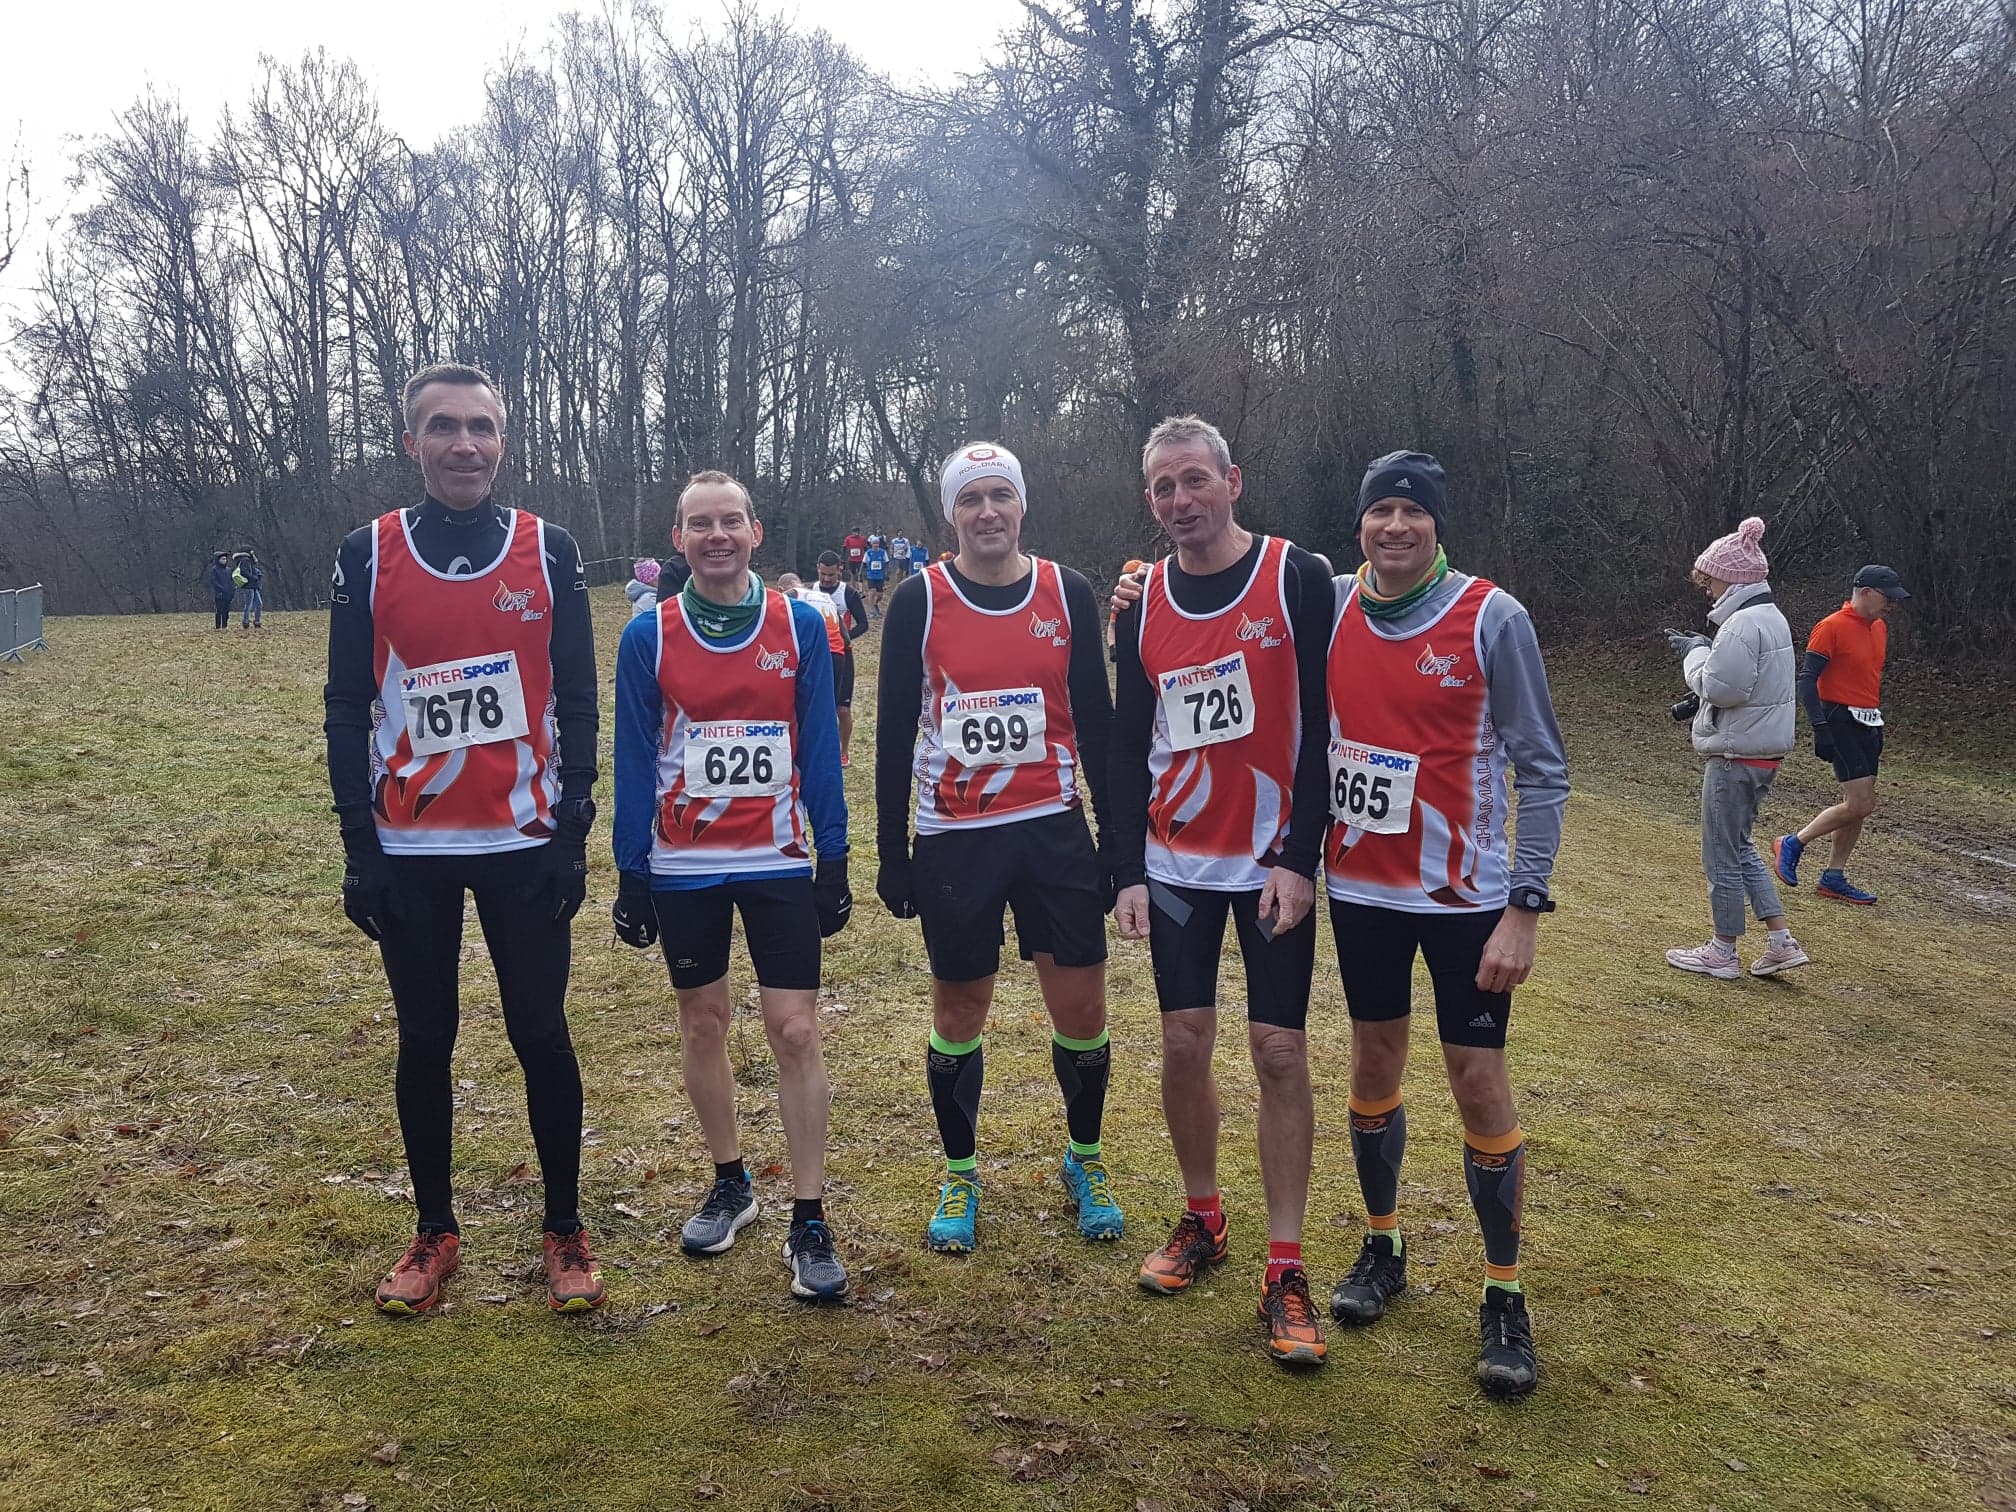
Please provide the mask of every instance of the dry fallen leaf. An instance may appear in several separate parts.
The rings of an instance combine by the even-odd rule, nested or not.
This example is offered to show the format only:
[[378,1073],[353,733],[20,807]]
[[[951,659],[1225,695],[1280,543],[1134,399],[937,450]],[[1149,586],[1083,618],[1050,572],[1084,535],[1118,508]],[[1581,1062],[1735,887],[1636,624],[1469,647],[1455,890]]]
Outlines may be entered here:
[[1508,1479],[1512,1472],[1508,1468],[1479,1462],[1475,1464],[1474,1468],[1481,1477],[1489,1479]]
[[401,1444],[396,1440],[388,1440],[371,1451],[370,1458],[379,1464],[390,1465],[396,1462],[401,1451]]

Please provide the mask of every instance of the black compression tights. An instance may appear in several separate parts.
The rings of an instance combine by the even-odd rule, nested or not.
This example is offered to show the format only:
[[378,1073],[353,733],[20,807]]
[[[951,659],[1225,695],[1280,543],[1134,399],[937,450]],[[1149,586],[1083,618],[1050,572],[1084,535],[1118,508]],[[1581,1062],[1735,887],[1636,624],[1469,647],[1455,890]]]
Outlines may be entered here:
[[540,903],[541,853],[535,849],[464,857],[391,857],[398,888],[394,916],[380,945],[400,1024],[396,1099],[421,1226],[454,1229],[450,1172],[453,1114],[452,1056],[459,1026],[458,976],[465,889],[475,897],[479,920],[498,978],[507,1035],[524,1072],[529,1119],[545,1185],[545,1227],[567,1231],[576,1226],[583,1100],[581,1078],[563,1009],[571,956],[570,926],[552,921],[550,904]]

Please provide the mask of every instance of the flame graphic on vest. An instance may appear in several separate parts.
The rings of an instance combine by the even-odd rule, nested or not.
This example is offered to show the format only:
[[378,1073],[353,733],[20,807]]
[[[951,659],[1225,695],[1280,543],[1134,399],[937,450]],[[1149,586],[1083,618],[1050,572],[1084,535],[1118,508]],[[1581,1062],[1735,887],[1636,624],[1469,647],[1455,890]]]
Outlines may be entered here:
[[1060,634],[1061,624],[1061,617],[1046,619],[1039,618],[1034,610],[1032,612],[1028,631],[1035,638],[1055,638]]
[[497,592],[493,599],[493,605],[498,611],[506,613],[515,613],[524,611],[529,605],[533,596],[533,590],[529,588],[523,590],[513,591],[500,579]]
[[1416,669],[1421,675],[1429,677],[1443,677],[1448,675],[1461,658],[1459,654],[1438,657],[1433,653],[1432,645],[1426,645],[1421,656],[1416,662]]
[[759,645],[755,663],[758,671],[781,671],[786,667],[789,659],[787,651],[781,650],[773,651]]
[[1256,622],[1251,619],[1242,611],[1236,632],[1236,638],[1241,641],[1267,640],[1273,621],[1271,616],[1264,617]]

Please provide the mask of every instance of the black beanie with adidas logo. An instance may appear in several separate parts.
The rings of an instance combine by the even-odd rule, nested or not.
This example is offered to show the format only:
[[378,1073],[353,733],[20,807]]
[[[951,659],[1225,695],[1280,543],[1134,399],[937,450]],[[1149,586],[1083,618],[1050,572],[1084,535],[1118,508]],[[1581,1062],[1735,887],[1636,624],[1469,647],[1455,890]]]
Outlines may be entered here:
[[1389,497],[1407,498],[1415,501],[1431,515],[1436,525],[1438,541],[1445,532],[1445,474],[1439,460],[1431,454],[1401,450],[1375,459],[1367,468],[1360,490],[1353,525],[1354,534],[1361,526],[1365,513],[1374,502]]

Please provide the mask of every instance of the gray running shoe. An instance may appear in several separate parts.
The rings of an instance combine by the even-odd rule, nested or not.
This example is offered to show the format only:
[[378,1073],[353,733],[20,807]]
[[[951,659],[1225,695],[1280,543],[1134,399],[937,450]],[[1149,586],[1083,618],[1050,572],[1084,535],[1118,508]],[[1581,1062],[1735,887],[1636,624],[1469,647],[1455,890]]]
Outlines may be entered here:
[[706,1255],[723,1253],[733,1246],[737,1232],[757,1218],[759,1207],[750,1182],[718,1178],[698,1212],[684,1224],[681,1234],[681,1247],[687,1254]]
[[837,1300],[847,1293],[849,1276],[835,1253],[832,1234],[823,1220],[813,1219],[792,1228],[784,1247],[782,1255],[792,1274],[791,1290],[794,1296],[815,1302]]

